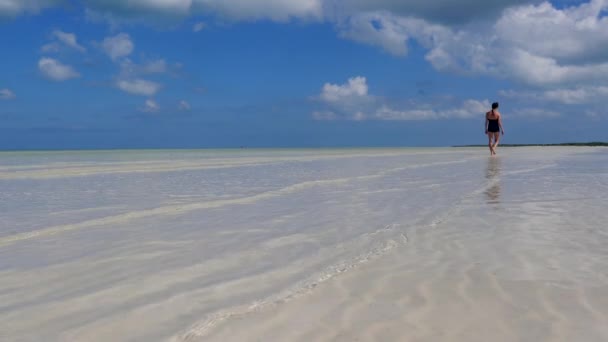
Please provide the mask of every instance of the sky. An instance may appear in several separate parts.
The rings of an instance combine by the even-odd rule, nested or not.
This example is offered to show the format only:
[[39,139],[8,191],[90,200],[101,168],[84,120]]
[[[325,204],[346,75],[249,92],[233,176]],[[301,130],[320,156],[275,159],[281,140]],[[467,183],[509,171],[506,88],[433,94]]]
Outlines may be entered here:
[[438,146],[488,143],[484,133],[484,118],[493,101],[499,102],[505,130],[503,143],[542,143],[608,141],[608,114],[603,108],[608,95],[608,0],[573,1],[495,0],[143,0],[0,0],[0,150],[38,149],[173,148],[275,147]]

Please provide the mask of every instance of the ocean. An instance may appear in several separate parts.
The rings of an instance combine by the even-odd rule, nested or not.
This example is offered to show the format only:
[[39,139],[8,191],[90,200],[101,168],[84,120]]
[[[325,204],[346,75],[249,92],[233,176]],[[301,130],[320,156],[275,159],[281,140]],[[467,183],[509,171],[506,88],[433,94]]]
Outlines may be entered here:
[[[604,148],[570,147],[500,148],[495,158],[484,148],[164,150],[16,152],[0,152],[0,341],[79,341],[302,340],[437,340],[447,336],[453,341],[472,341],[485,338],[597,341],[608,340],[608,210],[608,154]],[[495,325],[494,336],[462,318],[450,320],[466,313]],[[341,318],[339,324],[316,321],[312,317]]]

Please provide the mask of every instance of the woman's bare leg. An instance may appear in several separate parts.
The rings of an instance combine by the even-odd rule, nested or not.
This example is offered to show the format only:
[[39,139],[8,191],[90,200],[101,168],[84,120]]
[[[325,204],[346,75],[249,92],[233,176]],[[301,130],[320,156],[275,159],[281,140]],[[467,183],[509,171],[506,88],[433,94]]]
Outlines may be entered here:
[[496,153],[495,151],[500,141],[500,132],[495,132],[494,134],[493,132],[494,138],[494,144],[492,149],[494,150],[494,153]]
[[490,150],[491,155],[495,154],[493,144],[493,134],[492,132],[488,132],[488,146]]

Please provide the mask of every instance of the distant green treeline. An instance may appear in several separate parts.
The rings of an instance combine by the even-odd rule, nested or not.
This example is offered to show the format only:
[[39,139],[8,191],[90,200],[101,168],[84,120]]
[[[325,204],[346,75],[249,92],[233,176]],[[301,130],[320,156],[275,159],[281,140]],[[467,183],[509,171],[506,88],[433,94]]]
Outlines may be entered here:
[[[541,146],[594,146],[594,147],[598,146],[602,146],[606,147],[608,146],[608,142],[587,142],[585,143],[567,143],[545,144],[500,144],[500,146],[505,147],[520,147]],[[458,145],[452,147],[486,147],[488,144],[479,144],[477,145]]]

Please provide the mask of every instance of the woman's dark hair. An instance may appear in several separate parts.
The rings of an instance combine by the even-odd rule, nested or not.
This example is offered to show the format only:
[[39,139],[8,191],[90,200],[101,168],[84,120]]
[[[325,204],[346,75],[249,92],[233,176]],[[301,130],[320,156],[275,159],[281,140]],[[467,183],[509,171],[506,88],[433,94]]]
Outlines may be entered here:
[[494,102],[492,105],[492,109],[495,109],[499,107],[499,106],[498,102]]

